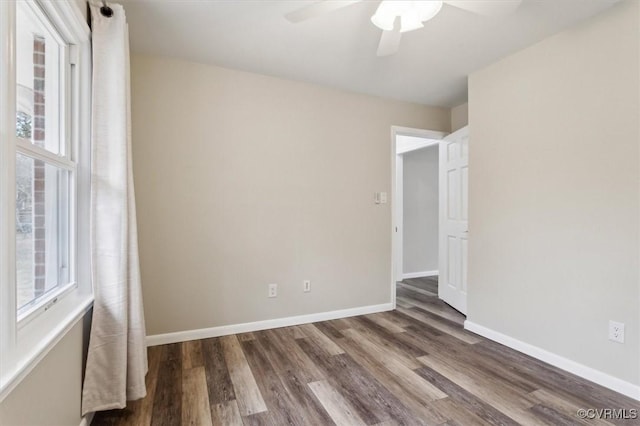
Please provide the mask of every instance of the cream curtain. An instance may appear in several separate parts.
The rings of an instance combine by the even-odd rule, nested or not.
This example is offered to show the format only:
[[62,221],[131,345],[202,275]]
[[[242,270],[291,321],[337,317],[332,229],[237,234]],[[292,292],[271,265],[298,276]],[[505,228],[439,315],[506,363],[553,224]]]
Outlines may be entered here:
[[128,32],[124,8],[117,4],[109,4],[114,13],[112,17],[101,16],[99,5],[92,4],[93,70],[91,218],[91,246],[92,276],[95,298],[91,331],[82,398],[82,413],[125,407],[127,401],[141,398],[146,395],[145,382],[147,363],[145,340],[145,329],[138,255],[136,217],[131,154],[129,51]]

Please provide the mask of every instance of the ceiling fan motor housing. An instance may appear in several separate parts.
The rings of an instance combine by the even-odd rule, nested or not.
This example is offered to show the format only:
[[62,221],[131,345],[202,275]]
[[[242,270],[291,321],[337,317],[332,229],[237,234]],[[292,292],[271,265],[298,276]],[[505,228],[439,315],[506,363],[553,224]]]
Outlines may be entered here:
[[371,19],[372,23],[382,30],[389,31],[394,31],[396,19],[400,18],[400,32],[406,32],[418,29],[423,27],[423,23],[433,18],[442,8],[443,2],[437,0],[427,1],[383,0],[374,14]]

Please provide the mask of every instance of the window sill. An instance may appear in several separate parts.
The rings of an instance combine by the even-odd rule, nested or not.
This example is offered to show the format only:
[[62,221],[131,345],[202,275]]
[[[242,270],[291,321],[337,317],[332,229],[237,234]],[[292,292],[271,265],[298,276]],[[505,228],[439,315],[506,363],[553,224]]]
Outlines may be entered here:
[[74,309],[70,311],[58,325],[50,330],[44,337],[26,351],[14,362],[6,369],[2,366],[0,381],[0,402],[2,402],[38,364],[62,339],[85,314],[92,308],[94,299],[92,295],[85,295],[83,296],[77,295],[77,302]]
[[20,309],[18,312],[18,330],[20,330],[39,315],[45,312],[60,300],[66,296],[72,291],[78,288],[77,283],[70,283],[47,294],[32,307],[27,307],[22,314]]

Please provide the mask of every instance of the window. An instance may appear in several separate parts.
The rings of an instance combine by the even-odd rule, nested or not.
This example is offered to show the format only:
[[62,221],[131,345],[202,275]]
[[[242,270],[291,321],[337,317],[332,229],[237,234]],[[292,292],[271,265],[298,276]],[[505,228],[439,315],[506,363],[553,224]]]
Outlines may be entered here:
[[90,131],[90,88],[91,70],[90,31],[74,1],[0,0],[0,172],[0,402],[65,332],[86,312],[92,301],[89,265],[89,229]]
[[69,47],[41,13],[29,3],[18,2],[16,8],[16,75],[16,155],[15,172],[16,194],[16,309],[20,321],[56,295],[73,284],[73,267],[70,263],[70,233],[74,225],[70,221],[69,212],[76,207],[70,196],[75,177],[76,167],[64,128],[64,112],[68,99],[63,90],[72,65],[61,60]]

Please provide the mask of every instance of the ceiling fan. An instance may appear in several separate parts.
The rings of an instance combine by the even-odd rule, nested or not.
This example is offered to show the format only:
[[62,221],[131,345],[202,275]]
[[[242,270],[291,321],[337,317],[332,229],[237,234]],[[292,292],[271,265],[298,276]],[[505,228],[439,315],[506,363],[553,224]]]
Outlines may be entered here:
[[[387,56],[392,55],[398,51],[402,33],[419,29],[423,27],[423,23],[435,17],[440,11],[444,4],[452,6],[477,14],[487,16],[502,16],[513,12],[523,0],[416,0],[412,1],[398,0],[382,0],[371,20],[373,24],[382,30],[382,34],[377,51],[377,56]],[[286,19],[293,23],[301,22],[349,6],[363,0],[322,0],[291,12],[285,15]]]

